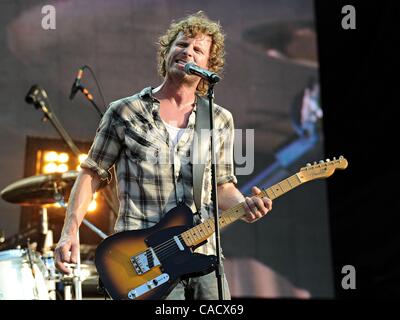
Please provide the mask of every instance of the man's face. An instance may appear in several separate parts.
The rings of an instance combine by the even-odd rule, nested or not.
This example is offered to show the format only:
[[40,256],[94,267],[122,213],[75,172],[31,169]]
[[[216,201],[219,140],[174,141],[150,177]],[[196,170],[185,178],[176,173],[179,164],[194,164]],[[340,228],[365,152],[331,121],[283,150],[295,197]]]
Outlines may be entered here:
[[[184,73],[184,67],[186,63],[191,62],[197,65],[202,68],[208,69],[208,63],[210,51],[212,40],[210,36],[202,34],[199,34],[192,38],[185,36],[181,31],[177,36],[175,40],[172,44],[166,60],[166,66],[167,74]],[[194,77],[196,76],[191,76],[187,75],[189,77]],[[198,78],[196,77],[196,81]]]

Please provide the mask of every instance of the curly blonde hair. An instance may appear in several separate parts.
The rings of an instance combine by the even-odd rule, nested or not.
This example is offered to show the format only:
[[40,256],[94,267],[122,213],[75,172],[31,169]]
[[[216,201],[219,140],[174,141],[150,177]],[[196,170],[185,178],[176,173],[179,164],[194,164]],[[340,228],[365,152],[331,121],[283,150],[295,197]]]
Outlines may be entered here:
[[[164,78],[166,74],[166,59],[172,44],[178,35],[181,31],[184,35],[192,38],[200,34],[204,34],[210,36],[212,40],[209,59],[209,70],[221,74],[225,61],[225,56],[224,41],[225,37],[219,22],[211,21],[202,11],[198,11],[197,13],[190,15],[183,19],[177,22],[173,21],[165,34],[160,37],[158,43],[159,47],[158,52],[158,72]],[[198,93],[202,95],[206,94],[208,87],[208,83],[202,79],[197,86]]]

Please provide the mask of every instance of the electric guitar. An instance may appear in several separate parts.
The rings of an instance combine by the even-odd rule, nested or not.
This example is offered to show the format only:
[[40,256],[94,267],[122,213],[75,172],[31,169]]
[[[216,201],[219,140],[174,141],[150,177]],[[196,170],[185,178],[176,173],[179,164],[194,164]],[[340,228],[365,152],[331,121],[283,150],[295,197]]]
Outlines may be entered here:
[[[193,250],[206,242],[209,237],[214,233],[214,218],[209,218],[200,224],[193,226],[193,214],[190,208],[184,204],[182,204],[169,211],[155,226],[145,229],[119,232],[104,239],[96,249],[95,262],[98,273],[106,291],[113,299],[124,300],[134,300],[163,299],[169,294],[179,281],[188,277],[202,275],[213,272],[217,258],[213,255],[194,254]],[[308,164],[297,173],[262,191],[258,196],[261,197],[266,196],[272,200],[280,196],[306,182],[331,176],[336,169],[345,169],[348,164],[346,159],[341,156],[339,159],[321,161],[312,165]],[[219,224],[221,228],[239,219],[245,215],[244,204],[242,203],[220,213]]]

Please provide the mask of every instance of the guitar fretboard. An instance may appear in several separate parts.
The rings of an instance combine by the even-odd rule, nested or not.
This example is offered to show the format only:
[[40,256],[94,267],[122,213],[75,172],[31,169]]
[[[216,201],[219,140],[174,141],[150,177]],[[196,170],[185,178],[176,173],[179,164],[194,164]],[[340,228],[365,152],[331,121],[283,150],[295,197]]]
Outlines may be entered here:
[[[215,229],[214,218],[210,218],[202,223],[182,233],[181,236],[186,245],[190,247],[194,246],[203,242],[209,238],[213,234]],[[302,184],[302,183],[297,173],[278,183],[262,191],[257,197],[262,197],[266,196],[272,200],[273,200]],[[236,221],[246,214],[244,207],[244,202],[243,202],[235,206],[222,212],[219,219],[219,226],[222,228]]]

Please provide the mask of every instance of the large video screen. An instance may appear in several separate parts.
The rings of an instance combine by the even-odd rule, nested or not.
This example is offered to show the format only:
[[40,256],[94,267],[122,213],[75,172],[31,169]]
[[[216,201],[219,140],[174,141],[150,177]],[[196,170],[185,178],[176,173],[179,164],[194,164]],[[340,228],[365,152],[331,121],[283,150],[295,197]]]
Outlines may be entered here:
[[[235,126],[235,173],[238,179],[238,188],[246,195],[250,195],[252,185],[267,189],[297,173],[306,165],[340,155],[324,155],[322,127],[324,115],[320,95],[317,41],[313,0],[250,0],[193,1],[183,0],[113,0],[18,1],[6,0],[0,4],[2,44],[0,48],[1,66],[1,103],[3,112],[0,118],[1,189],[24,177],[26,136],[60,138],[53,127],[41,121],[42,115],[23,100],[32,84],[39,84],[45,88],[57,117],[74,140],[92,141],[99,123],[98,113],[80,92],[70,101],[69,96],[72,83],[78,69],[85,64],[91,67],[101,88],[102,99],[93,77],[89,72],[85,73],[82,80],[91,92],[102,111],[112,101],[135,94],[147,86],[157,87],[163,80],[157,74],[157,40],[173,21],[201,10],[210,18],[220,22],[226,37],[226,62],[221,80],[214,88],[215,102],[232,112]],[[252,224],[239,221],[221,230],[225,271],[233,298],[330,298],[334,297],[326,183],[323,179],[309,181],[274,200],[273,209],[266,217]],[[0,226],[6,238],[20,233],[20,206],[0,199]]]

